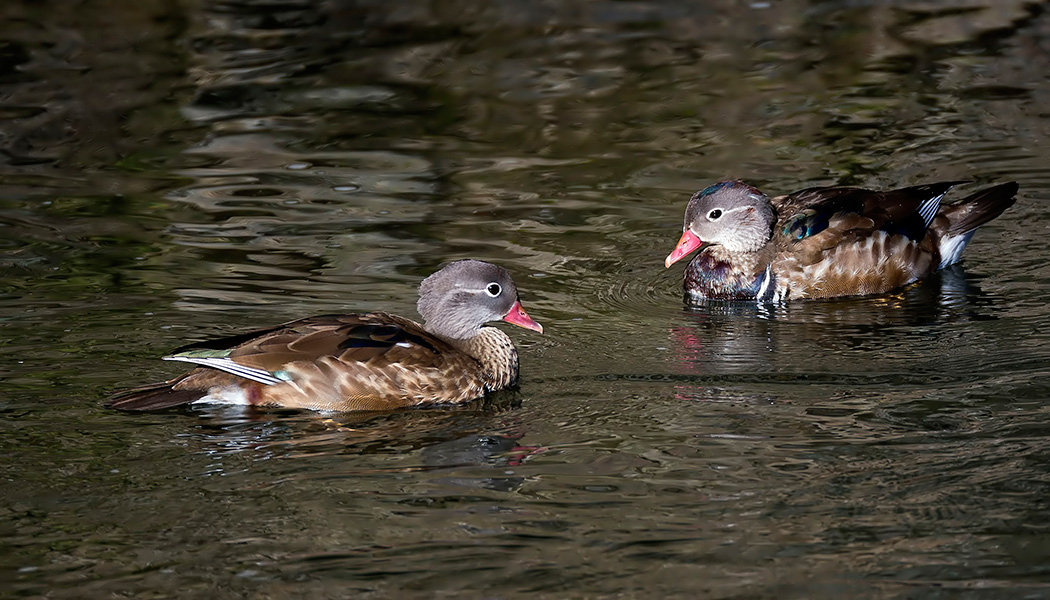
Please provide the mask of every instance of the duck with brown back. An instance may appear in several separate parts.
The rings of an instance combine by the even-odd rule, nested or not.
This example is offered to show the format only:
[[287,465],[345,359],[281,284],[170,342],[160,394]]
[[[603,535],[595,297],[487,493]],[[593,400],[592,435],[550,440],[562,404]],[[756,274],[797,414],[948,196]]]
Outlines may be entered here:
[[757,189],[740,181],[723,181],[694,194],[686,207],[682,238],[665,261],[666,267],[698,250],[686,269],[683,289],[692,300],[745,300],[766,302],[879,294],[907,285],[957,261],[976,230],[1014,204],[1018,186],[1013,181],[986,188],[952,204],[941,204],[942,197],[958,182],[943,182],[885,191],[848,187],[810,188],[772,199]]
[[511,275],[499,266],[476,260],[460,260],[447,265],[421,282],[417,307],[425,324],[384,312],[315,316],[240,335],[184,346],[163,359],[196,364],[194,369],[172,380],[119,392],[106,405],[120,410],[150,410],[197,402],[301,408],[338,411],[383,410],[436,404],[463,403],[516,384],[518,376],[518,353],[510,338],[498,328],[483,326],[490,321],[501,320],[542,333],[542,327],[524,311]]

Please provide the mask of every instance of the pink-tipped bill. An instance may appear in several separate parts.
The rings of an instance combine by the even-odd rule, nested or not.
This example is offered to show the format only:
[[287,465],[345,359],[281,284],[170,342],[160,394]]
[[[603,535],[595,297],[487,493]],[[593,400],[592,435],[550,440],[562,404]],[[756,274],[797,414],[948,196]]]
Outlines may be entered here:
[[511,308],[503,320],[509,323],[531,330],[543,333],[543,327],[532,319],[526,312],[518,300]]
[[665,259],[665,268],[669,268],[671,265],[703,245],[703,241],[687,229],[683,233],[675,248]]

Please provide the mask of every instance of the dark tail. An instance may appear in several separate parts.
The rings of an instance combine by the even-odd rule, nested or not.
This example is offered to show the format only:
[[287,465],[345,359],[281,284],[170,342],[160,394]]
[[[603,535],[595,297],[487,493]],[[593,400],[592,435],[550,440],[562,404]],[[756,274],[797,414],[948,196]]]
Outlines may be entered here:
[[957,236],[970,232],[999,216],[1016,201],[1015,196],[1018,190],[1018,184],[1014,182],[1008,182],[984,189],[968,197],[957,203],[943,207],[941,213],[947,217],[950,223],[944,235]]
[[1015,203],[1018,186],[1017,182],[1009,182],[986,188],[952,205],[943,205],[934,222],[934,228],[940,232],[939,249],[941,258],[940,269],[958,261],[963,250],[977,228],[996,218]]
[[178,378],[170,381],[152,384],[120,391],[115,394],[105,403],[106,407],[120,410],[133,411],[141,411],[163,409],[190,403],[202,397],[204,393],[199,390],[175,390],[172,386],[182,379]]

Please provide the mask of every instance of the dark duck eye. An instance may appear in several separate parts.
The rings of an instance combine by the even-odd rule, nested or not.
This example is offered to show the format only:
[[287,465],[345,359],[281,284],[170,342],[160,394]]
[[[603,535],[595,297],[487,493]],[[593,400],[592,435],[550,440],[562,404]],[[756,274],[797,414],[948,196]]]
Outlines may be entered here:
[[491,297],[497,297],[502,291],[502,287],[497,283],[493,282],[488,284],[486,288],[486,293]]
[[717,220],[722,216],[722,211],[719,209],[712,209],[708,214],[708,219],[712,221]]

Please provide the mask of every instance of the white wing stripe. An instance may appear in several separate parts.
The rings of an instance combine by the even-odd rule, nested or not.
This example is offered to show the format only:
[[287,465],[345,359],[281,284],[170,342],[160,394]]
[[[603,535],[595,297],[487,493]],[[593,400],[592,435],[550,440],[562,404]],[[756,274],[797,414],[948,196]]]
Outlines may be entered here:
[[928,227],[937,213],[941,201],[945,194],[944,193],[924,201],[920,206],[918,211],[926,226]]
[[177,355],[173,356],[163,357],[164,360],[186,362],[214,368],[247,379],[268,385],[272,385],[283,382],[267,371],[239,364],[227,358],[211,357],[190,357]]

